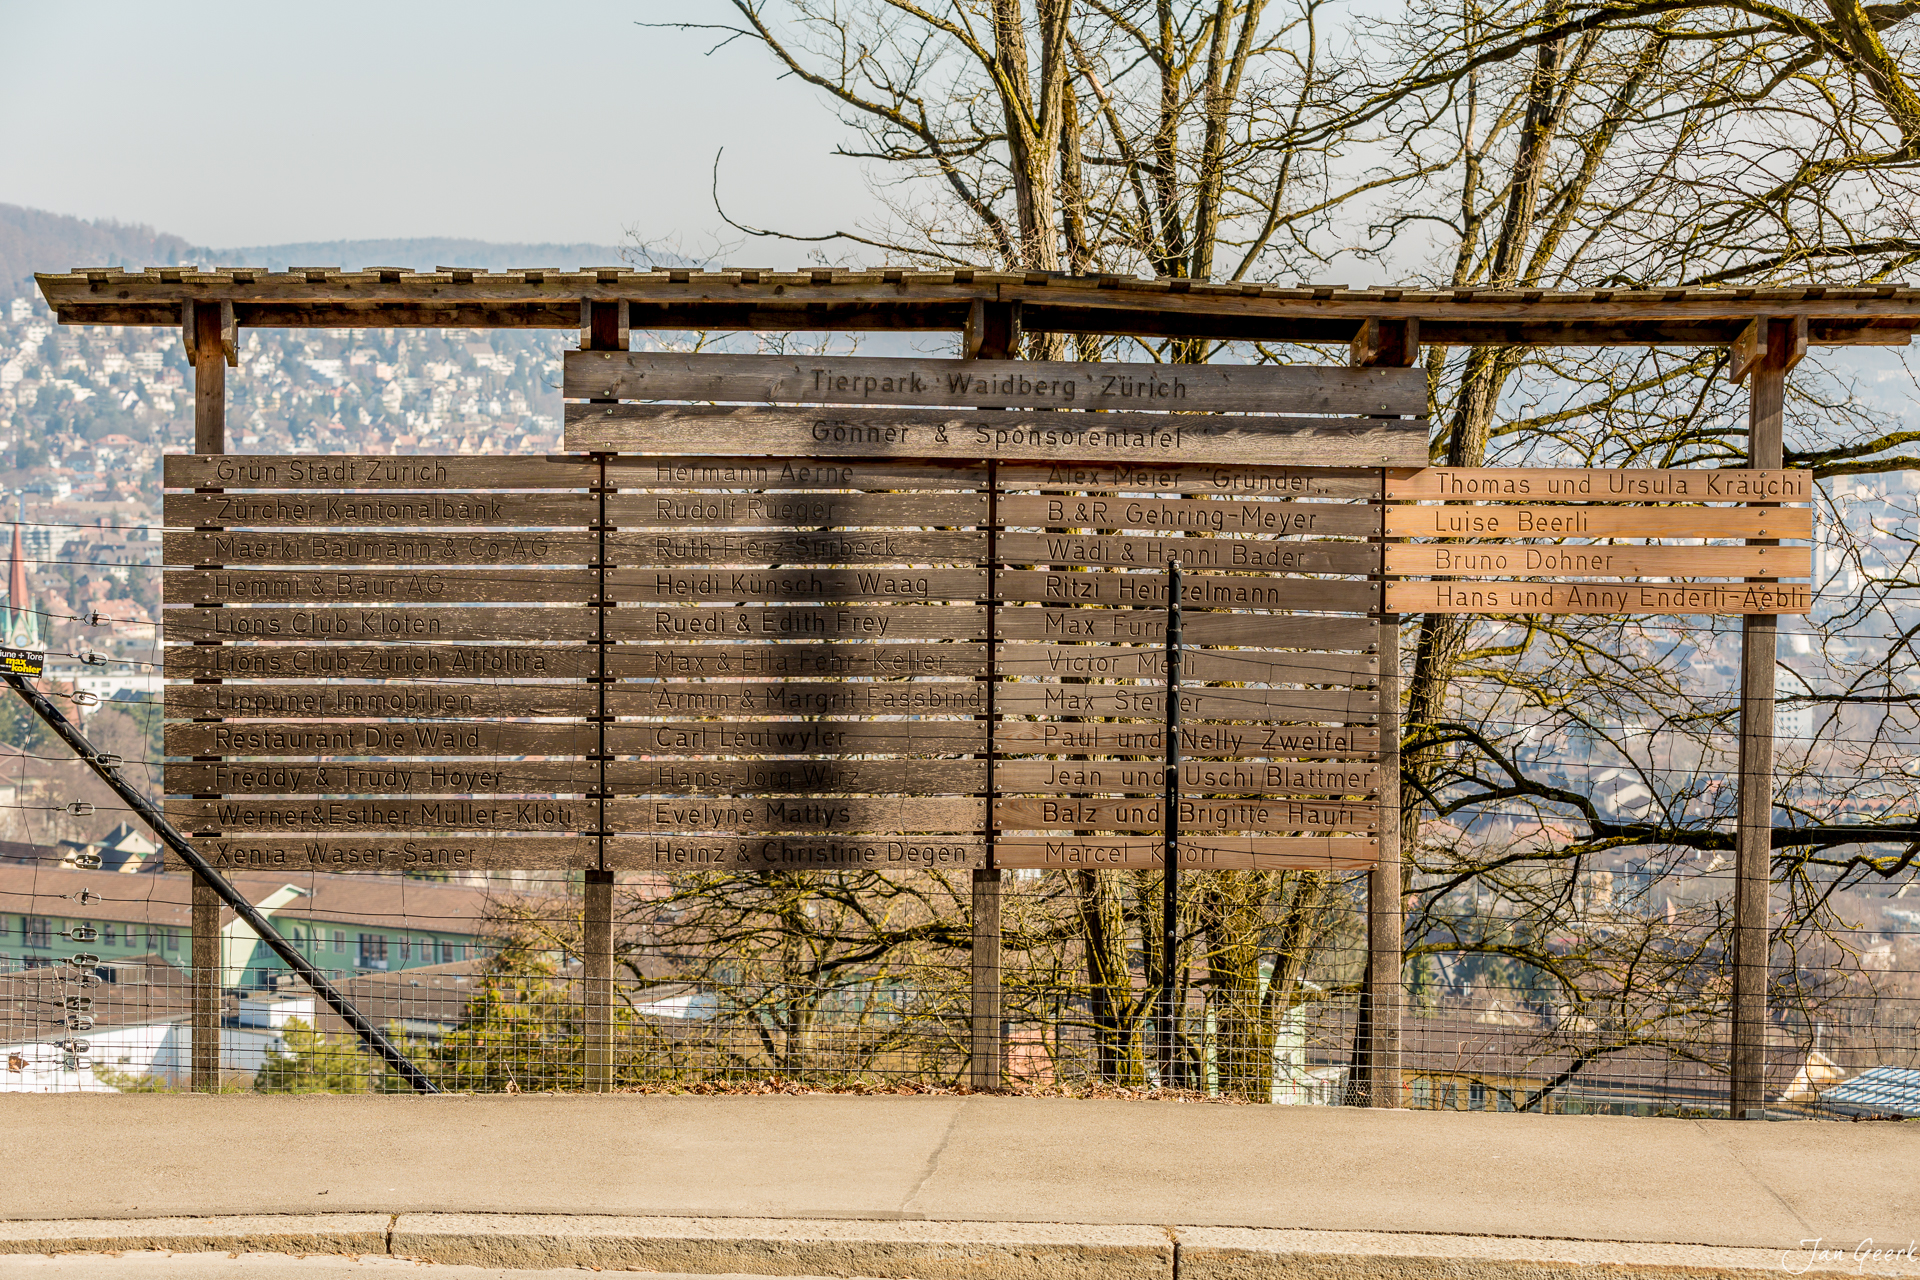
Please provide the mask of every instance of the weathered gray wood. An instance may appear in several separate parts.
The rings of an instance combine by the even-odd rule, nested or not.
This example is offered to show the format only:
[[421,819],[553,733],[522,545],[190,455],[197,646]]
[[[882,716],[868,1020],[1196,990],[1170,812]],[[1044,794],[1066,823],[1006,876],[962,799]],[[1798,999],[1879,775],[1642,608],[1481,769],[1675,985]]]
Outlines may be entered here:
[[[1181,868],[1199,870],[1290,869],[1343,869],[1369,866],[1378,856],[1378,841],[1370,837],[1250,837],[1221,835],[1180,842]],[[1000,836],[995,847],[996,864],[1008,868],[1099,869],[1159,869],[1164,861],[1161,836],[1108,837],[1100,840],[1081,837]]]
[[[1177,811],[1181,836],[1191,833],[1271,831],[1333,831],[1359,833],[1376,831],[1379,815],[1377,806],[1369,802],[1333,799],[1253,797],[1225,799],[1181,798]],[[1046,830],[1150,832],[1165,830],[1165,802],[1157,796],[1118,799],[998,797],[993,803],[993,819],[999,830]]]
[[1370,504],[1355,503],[1189,498],[1150,498],[1064,495],[1050,496],[1012,495],[999,499],[999,515],[1003,526],[1055,529],[1093,529],[1275,536],[1376,536],[1380,528],[1380,509]]
[[1811,502],[1814,477],[1811,471],[1732,469],[1717,470],[1474,468],[1435,467],[1387,478],[1387,495],[1395,500],[1632,502]]
[[422,836],[373,836],[348,840],[319,837],[205,837],[193,840],[194,848],[220,869],[270,871],[278,873],[376,871],[401,872],[452,872],[476,870],[580,870],[595,865],[596,845],[592,838],[566,837],[496,836],[483,834],[464,837]]
[[1131,465],[1202,464],[1353,468],[1365,466],[1415,468],[1428,461],[1426,419],[1295,418],[1113,412],[1096,414],[845,408],[821,410],[661,408],[653,405],[566,405],[566,444],[569,449],[655,454],[742,451],[852,458],[989,459],[1028,462],[1119,462]]
[[351,603],[430,606],[459,603],[503,601],[584,605],[598,587],[592,569],[499,568],[495,569],[399,570],[384,569],[292,570],[227,569],[211,570],[174,569],[164,574],[163,601],[169,604],[232,603],[258,604]]
[[[1379,670],[1377,657],[1366,653],[1198,649],[1182,651],[1182,676],[1188,680],[1299,684],[1372,684]],[[1162,680],[1165,668],[1165,646],[1055,645],[1004,644],[997,652],[999,674],[1032,678],[1065,678]]]
[[775,833],[975,833],[985,828],[986,804],[984,797],[942,796],[831,797],[787,796],[783,797],[689,797],[616,800],[608,803],[608,827],[620,831],[672,835],[694,832]]
[[167,718],[213,717],[298,719],[383,718],[389,717],[442,718],[585,716],[597,711],[597,694],[587,683],[564,685],[522,681],[506,685],[467,681],[437,682],[399,679],[393,682],[353,684],[273,683],[174,684],[166,687],[164,703]]
[[[1274,721],[1303,719],[1366,721],[1378,713],[1379,696],[1370,690],[1269,689],[1243,688],[1180,691],[1182,717],[1207,720]],[[1074,683],[1008,683],[1000,686],[996,705],[1003,714],[1046,716],[1110,716],[1161,719],[1165,714],[1165,694],[1157,686]]]
[[560,493],[518,494],[439,492],[399,494],[348,493],[280,494],[272,493],[166,494],[163,501],[164,523],[172,527],[310,527],[413,528],[434,527],[577,528],[589,525],[598,508],[589,495]]
[[477,830],[503,832],[579,832],[592,829],[597,822],[598,802],[584,799],[473,799],[468,798],[380,799],[323,797],[309,800],[265,799],[170,799],[164,804],[167,815],[188,833],[325,832],[344,830],[371,832],[449,832]]
[[622,493],[608,497],[608,522],[619,528],[721,528],[725,529],[799,527],[819,529],[948,526],[975,527],[984,521],[988,505],[985,493],[848,493],[680,492]]
[[984,684],[976,680],[918,680],[830,683],[718,680],[702,682],[669,681],[615,686],[608,691],[608,713],[620,716],[726,716],[813,715],[932,716],[981,714],[987,710]]
[[969,462],[847,461],[804,456],[777,458],[730,455],[705,457],[667,456],[656,457],[616,456],[608,459],[608,482],[621,489],[922,490],[980,490],[986,486],[986,467]]
[[607,731],[608,749],[617,754],[657,756],[732,755],[852,755],[919,754],[938,755],[975,754],[986,749],[986,722],[975,720],[760,720],[629,723],[610,725]]
[[635,606],[611,609],[607,617],[608,634],[616,640],[639,641],[668,640],[791,640],[814,641],[867,640],[980,640],[986,638],[986,609],[972,605],[880,606],[741,608],[705,606]]
[[1640,507],[1613,505],[1508,505],[1448,504],[1386,507],[1385,534],[1391,537],[1562,539],[1567,538],[1768,538],[1807,539],[1813,537],[1812,507]]
[[238,644],[213,647],[170,646],[163,650],[163,671],[170,678],[284,679],[521,680],[583,679],[598,674],[599,660],[596,650],[582,646],[540,645],[476,645],[468,646],[405,644],[370,646],[311,646]]
[[606,841],[606,863],[612,869],[677,871],[818,870],[928,871],[965,869],[985,865],[985,842],[964,836],[935,836],[888,839],[845,839],[799,836],[772,837],[616,835]]
[[1565,583],[1492,581],[1424,582],[1400,581],[1387,584],[1387,609],[1402,613],[1428,612],[1511,615],[1532,613],[1720,615],[1763,614],[1808,614],[1812,607],[1812,590],[1806,583],[1686,583],[1579,582]]
[[[1380,738],[1374,728],[1352,725],[1306,725],[1198,724],[1181,727],[1181,754],[1199,758],[1240,758],[1327,759],[1374,754]],[[1043,721],[998,723],[993,727],[996,754],[1101,755],[1160,757],[1164,752],[1164,729],[1150,724]]]
[[980,760],[901,760],[664,759],[647,761],[614,761],[608,767],[608,786],[615,794],[664,796],[757,793],[821,796],[838,794],[971,795],[985,789],[985,762]]
[[609,563],[646,566],[723,565],[894,564],[980,564],[986,559],[987,539],[985,532],[956,532],[832,531],[709,532],[608,535]]
[[[1182,762],[1181,790],[1189,794],[1331,795],[1368,796],[1378,784],[1381,772],[1375,764],[1356,762],[1259,762],[1198,760]],[[1151,761],[1072,760],[1006,760],[996,764],[995,779],[1004,793],[1097,794],[1120,792],[1159,796],[1164,783],[1163,765]]]
[[530,755],[583,755],[596,749],[598,727],[591,724],[544,724],[446,721],[397,723],[357,721],[289,724],[231,723],[175,723],[164,726],[164,740],[168,755],[288,757],[421,756],[471,757]]
[[685,602],[737,603],[741,602],[916,601],[979,600],[986,592],[987,576],[985,569],[876,567],[869,569],[802,568],[786,569],[622,569],[608,574],[609,597],[620,603]]
[[[1380,585],[1370,581],[1345,581],[1293,576],[1257,575],[1224,576],[1189,574],[1182,579],[1182,605],[1189,608],[1228,608],[1232,609],[1374,611],[1379,607]],[[1006,570],[995,575],[995,585],[1004,601],[1096,605],[1133,605],[1165,610],[1167,575],[1154,572],[1138,572]]]
[[584,565],[598,558],[598,538],[581,532],[555,533],[504,531],[434,533],[419,531],[315,532],[245,532],[196,533],[169,530],[163,534],[163,560],[170,566],[213,564],[229,566],[332,564],[351,565]]
[[[1266,649],[1292,647],[1333,650],[1364,649],[1376,644],[1375,622],[1369,619],[1326,617],[1296,617],[1262,614],[1202,613],[1183,619],[1183,640],[1190,645],[1227,645]],[[1146,644],[1164,640],[1164,610],[1055,607],[1009,607],[999,612],[997,625],[1000,636],[1008,640],[1108,642]]]
[[362,642],[487,641],[559,642],[592,640],[598,631],[595,613],[588,609],[415,608],[369,607],[361,608],[171,608],[163,611],[163,631],[169,641],[275,641],[279,642],[352,641]]
[[1059,534],[1008,533],[1001,534],[997,543],[1001,561],[1010,564],[1078,565],[1120,569],[1163,569],[1176,558],[1187,571],[1222,570],[1247,572],[1364,574],[1378,572],[1379,548],[1368,543],[1234,537],[1144,538]]
[[1161,493],[1177,492],[1226,497],[1285,499],[1380,499],[1382,491],[1381,471],[1235,465],[1184,465],[1178,462],[1132,465],[1122,462],[1003,463],[996,472],[1002,493],[1030,490]]
[[865,405],[925,405],[977,407],[1283,413],[1424,415],[1428,409],[1424,370],[1358,369],[1325,366],[1114,364],[1028,361],[571,351],[563,354],[563,393],[569,398]]
[[363,489],[470,491],[497,489],[584,489],[597,484],[598,466],[584,459],[555,457],[396,455],[170,455],[164,457],[163,484],[172,489],[210,488],[271,490],[297,492]]
[[1522,578],[1669,577],[1809,577],[1813,571],[1811,547],[1750,546],[1649,546],[1615,543],[1448,543],[1395,544],[1384,547],[1384,568],[1389,575]]
[[580,793],[598,786],[599,765],[583,760],[549,762],[537,761],[410,763],[350,760],[336,761],[281,760],[191,763],[171,760],[164,767],[164,789],[175,795],[312,795],[329,797],[378,794],[454,795]]
[[608,648],[607,673],[616,678],[698,678],[729,677],[737,679],[798,678],[837,676],[891,678],[986,675],[986,647],[978,643],[868,644],[850,642],[829,645],[811,644],[620,644]]

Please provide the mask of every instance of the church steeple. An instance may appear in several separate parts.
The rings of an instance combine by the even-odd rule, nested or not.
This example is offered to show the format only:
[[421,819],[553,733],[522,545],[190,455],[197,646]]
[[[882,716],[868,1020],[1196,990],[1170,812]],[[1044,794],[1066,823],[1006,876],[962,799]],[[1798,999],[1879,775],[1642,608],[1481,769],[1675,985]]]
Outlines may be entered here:
[[24,519],[24,500],[22,496],[17,519],[13,526],[8,581],[7,606],[0,621],[4,623],[4,643],[12,647],[26,649],[45,649],[39,611],[34,610],[23,537]]

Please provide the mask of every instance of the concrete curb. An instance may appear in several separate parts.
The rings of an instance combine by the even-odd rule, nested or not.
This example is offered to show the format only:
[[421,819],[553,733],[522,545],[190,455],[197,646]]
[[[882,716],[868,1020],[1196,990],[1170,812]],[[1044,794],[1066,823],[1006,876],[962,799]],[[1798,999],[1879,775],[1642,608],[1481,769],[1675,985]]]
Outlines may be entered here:
[[1565,1280],[1569,1271],[1598,1268],[1622,1280],[1751,1280],[1762,1275],[1920,1277],[1920,1262],[1905,1256],[1857,1261],[1849,1255],[1816,1258],[1790,1244],[1781,1250],[1691,1245],[1293,1229],[766,1218],[662,1217],[532,1214],[342,1213],[338,1214],[0,1221],[0,1254],[63,1254],[132,1251],[373,1255],[436,1263],[514,1269],[579,1267],[720,1275],[911,1278],[917,1280],[1344,1280]]

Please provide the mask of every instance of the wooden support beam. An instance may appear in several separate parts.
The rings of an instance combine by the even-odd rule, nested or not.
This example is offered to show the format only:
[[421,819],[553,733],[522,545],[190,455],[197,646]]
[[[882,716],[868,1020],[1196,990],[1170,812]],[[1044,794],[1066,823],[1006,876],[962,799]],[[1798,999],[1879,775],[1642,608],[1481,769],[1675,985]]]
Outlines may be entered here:
[[[190,1088],[198,1092],[213,1092],[219,1088],[222,1009],[220,938],[222,901],[211,885],[196,873],[192,875],[190,929]],[[182,308],[183,331],[195,372],[195,453],[214,455],[226,453],[225,408],[226,345],[233,312],[230,304],[186,304]]]
[[963,337],[963,359],[1017,359],[1021,333],[1021,304],[989,302],[975,299],[970,306]]
[[[1764,1119],[1769,966],[1770,898],[1774,788],[1774,734],[1778,616],[1750,615],[1743,618],[1734,909],[1733,980],[1730,1038],[1730,1116],[1735,1119]],[[1778,469],[1783,463],[1784,386],[1787,370],[1804,354],[1805,322],[1774,320],[1761,325],[1751,345],[1749,401],[1749,466]],[[1749,540],[1748,545],[1777,545],[1777,540]]]
[[1420,323],[1418,319],[1401,319],[1385,320],[1372,316],[1364,321],[1352,340],[1350,347],[1350,364],[1356,367],[1411,367],[1418,359]]
[[192,351],[195,374],[195,452],[202,455],[225,453],[225,380],[228,363],[225,352],[226,332],[223,326],[223,313],[230,315],[230,306],[201,305],[193,308],[194,336]]
[[582,974],[585,1015],[585,1089],[594,1092],[610,1092],[614,1079],[613,1038],[613,1004],[614,962],[613,929],[615,872],[589,869],[584,874]]
[[1001,903],[1004,872],[997,868],[984,868],[972,872],[971,1027],[970,1086],[981,1091],[1002,1088],[1006,1046],[1002,1024],[1002,938]]

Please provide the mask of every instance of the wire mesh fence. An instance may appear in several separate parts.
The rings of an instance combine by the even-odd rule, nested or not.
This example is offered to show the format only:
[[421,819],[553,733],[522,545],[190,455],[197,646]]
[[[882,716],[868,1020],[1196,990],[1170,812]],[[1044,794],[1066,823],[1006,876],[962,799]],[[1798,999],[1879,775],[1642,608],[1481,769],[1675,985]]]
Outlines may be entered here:
[[[978,1042],[967,957],[967,884],[935,874],[800,873],[624,877],[615,889],[615,977],[607,994],[589,990],[580,961],[581,886],[564,872],[432,882],[392,874],[239,876],[252,901],[282,897],[274,921],[445,1090],[488,1092],[584,1090],[594,1008],[610,1005],[614,1089],[714,1091],[764,1089],[945,1090],[966,1088]],[[1393,1030],[1365,1006],[1358,880],[1334,873],[1191,873],[1176,965],[1183,989],[1170,1058],[1157,1008],[1157,872],[1027,872],[1005,884],[1001,1043],[1007,1091],[1101,1096],[1162,1094],[1287,1105],[1364,1105]],[[1542,942],[1511,904],[1484,899],[1453,917],[1446,936],[1411,934],[1398,1041],[1400,1105],[1424,1109],[1714,1117],[1727,1114],[1726,967],[1712,936],[1694,937],[1665,898],[1712,884],[1652,889],[1657,905],[1589,901]],[[184,1090],[190,1083],[193,995],[187,877],[0,865],[0,1091]],[[1920,935],[1895,902],[1818,964],[1776,964],[1767,1081],[1769,1115],[1820,1118],[1905,1115],[1920,1071]],[[328,1008],[240,925],[223,931],[218,979],[221,1089],[269,1093],[405,1091]],[[1582,1002],[1537,969],[1557,956],[1571,970],[1590,960],[1595,940],[1666,955],[1642,960],[1651,983],[1624,969],[1591,965]],[[1683,988],[1671,959],[1688,955]]]

